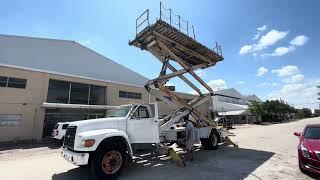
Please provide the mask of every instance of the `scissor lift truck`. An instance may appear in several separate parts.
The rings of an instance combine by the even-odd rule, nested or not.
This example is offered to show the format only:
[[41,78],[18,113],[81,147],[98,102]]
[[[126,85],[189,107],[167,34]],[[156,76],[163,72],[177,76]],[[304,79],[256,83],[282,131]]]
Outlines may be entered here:
[[[210,49],[198,43],[195,39],[190,37],[164,21],[161,18],[152,25],[149,24],[149,10],[142,14],[148,17],[143,21],[148,23],[147,25],[141,32],[137,33],[135,39],[129,42],[129,44],[150,52],[162,62],[162,66],[159,77],[147,82],[145,86],[146,90],[176,110],[163,119],[158,119],[158,110],[157,103],[123,105],[115,108],[104,118],[72,122],[69,125],[64,138],[64,144],[60,152],[62,157],[74,164],[80,166],[85,166],[90,165],[92,172],[102,178],[114,178],[118,176],[126,163],[131,161],[136,151],[140,149],[166,153],[172,157],[178,164],[184,165],[180,157],[172,149],[167,147],[168,142],[175,142],[182,145],[186,140],[185,128],[183,125],[184,121],[191,121],[197,126],[194,130],[195,137],[193,138],[201,142],[203,149],[208,149],[213,150],[218,148],[218,142],[228,142],[228,132],[223,128],[218,128],[216,124],[209,115],[209,107],[205,102],[210,101],[213,91],[194,71],[200,68],[204,69],[213,66],[219,61],[223,59],[220,46],[216,46],[216,51]],[[169,90],[166,83],[169,79],[178,76],[200,95],[188,103]],[[203,85],[210,94],[205,94],[183,75],[187,73],[191,74],[201,85]],[[170,63],[174,61],[182,66],[182,69],[178,70]],[[169,101],[163,94],[172,97],[174,101]],[[167,73],[167,69],[171,69],[172,73]]]
[[[215,65],[215,64],[223,59],[221,47],[216,43],[215,50],[210,49],[196,41],[193,26],[191,26],[192,28],[193,37],[189,35],[189,22],[184,20],[178,15],[174,14],[171,9],[165,9],[160,2],[160,18],[154,24],[150,25],[149,18],[149,10],[146,10],[136,21],[136,35],[135,39],[129,42],[129,44],[148,51],[158,59],[163,64],[158,77],[152,80],[148,81],[145,87],[148,92],[160,99],[170,106],[173,107],[180,107],[175,111],[169,115],[161,122],[160,129],[160,135],[165,135],[165,133],[171,130],[172,125],[184,118],[191,120],[199,128],[209,128],[214,130],[215,134],[220,137],[222,133],[217,129],[217,124],[213,121],[208,112],[209,111],[209,107],[200,108],[201,106],[206,105],[206,102],[210,101],[214,91],[195,73],[195,70],[200,69],[204,69]],[[191,87],[191,88],[200,95],[191,101],[187,102],[174,93],[165,85],[170,79],[175,77],[178,77]],[[205,88],[209,93],[204,94],[198,87],[183,75],[188,73]],[[171,64],[171,60],[177,63],[183,68],[178,70]],[[165,22],[165,13],[162,12],[166,10],[169,10],[169,22]],[[159,90],[175,100],[176,101],[170,101],[159,92]],[[173,16],[178,16],[178,23],[174,23]],[[202,142],[203,146],[207,146],[207,140],[203,139]],[[186,29],[181,26],[182,22],[186,22]],[[139,30],[142,26],[146,26],[140,32]],[[178,25],[177,29],[172,23]],[[171,72],[167,73],[168,68]],[[181,30],[185,29],[186,33]]]

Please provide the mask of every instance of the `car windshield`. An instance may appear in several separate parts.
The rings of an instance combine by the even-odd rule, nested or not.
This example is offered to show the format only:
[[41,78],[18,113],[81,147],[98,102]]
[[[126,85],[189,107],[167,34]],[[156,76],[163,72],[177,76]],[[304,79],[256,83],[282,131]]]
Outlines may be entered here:
[[305,132],[304,137],[310,139],[320,139],[320,127],[308,127]]
[[107,116],[105,117],[123,117],[127,116],[127,115],[131,109],[131,106],[123,106],[116,108],[108,112]]

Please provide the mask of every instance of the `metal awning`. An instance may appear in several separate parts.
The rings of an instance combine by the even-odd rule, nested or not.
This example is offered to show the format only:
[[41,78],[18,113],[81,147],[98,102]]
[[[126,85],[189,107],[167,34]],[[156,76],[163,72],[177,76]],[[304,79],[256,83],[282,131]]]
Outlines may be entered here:
[[53,103],[43,102],[42,107],[47,108],[58,108],[75,109],[89,109],[106,110],[113,109],[118,106],[99,105],[91,105],[75,104],[69,104],[57,103]]
[[250,113],[246,110],[236,110],[238,111],[233,111],[219,112],[217,113],[221,116],[230,116],[243,115],[248,114]]

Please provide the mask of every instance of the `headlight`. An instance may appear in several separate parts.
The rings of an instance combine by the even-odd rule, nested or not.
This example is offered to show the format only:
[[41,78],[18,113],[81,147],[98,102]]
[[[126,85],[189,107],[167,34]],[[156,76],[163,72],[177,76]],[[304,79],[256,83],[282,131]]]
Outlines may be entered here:
[[82,139],[81,145],[84,147],[92,147],[94,145],[95,141],[94,139],[84,139],[83,141]]
[[308,158],[310,158],[310,155],[307,149],[308,148],[305,148],[301,143],[301,149],[303,157]]

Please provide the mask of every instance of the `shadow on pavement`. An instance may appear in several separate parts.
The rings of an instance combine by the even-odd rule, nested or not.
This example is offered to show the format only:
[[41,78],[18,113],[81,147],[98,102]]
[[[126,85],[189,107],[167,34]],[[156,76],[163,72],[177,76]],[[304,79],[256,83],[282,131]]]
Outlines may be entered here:
[[9,142],[1,143],[0,146],[0,151],[14,150],[19,149],[30,149],[35,148],[48,147],[50,149],[59,149],[62,145],[62,143],[57,141],[55,141],[51,140],[53,141],[37,142]]
[[[187,166],[184,168],[178,167],[168,156],[149,153],[141,153],[134,159],[135,163],[123,171],[119,178],[120,180],[131,179],[153,179],[151,180],[181,179],[185,180],[190,179],[229,179],[243,179],[251,174],[258,179],[260,178],[251,173],[262,164],[272,157],[275,153],[270,152],[239,148],[235,149],[229,146],[222,146],[218,150],[214,151],[197,150],[195,156],[195,161],[191,162],[187,162]],[[75,168],[63,173],[53,175],[51,180],[78,180],[95,179],[90,173],[89,168]]]

